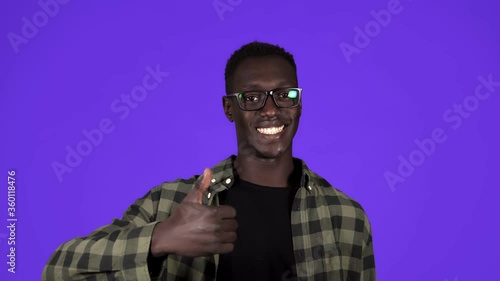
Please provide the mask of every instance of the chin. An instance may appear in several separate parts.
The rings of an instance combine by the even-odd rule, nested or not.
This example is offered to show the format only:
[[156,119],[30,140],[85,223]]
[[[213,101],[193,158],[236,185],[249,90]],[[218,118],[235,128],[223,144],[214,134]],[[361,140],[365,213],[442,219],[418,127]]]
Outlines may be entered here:
[[278,158],[285,154],[288,150],[289,147],[282,146],[278,146],[268,145],[265,147],[256,147],[256,155],[258,158],[271,159]]

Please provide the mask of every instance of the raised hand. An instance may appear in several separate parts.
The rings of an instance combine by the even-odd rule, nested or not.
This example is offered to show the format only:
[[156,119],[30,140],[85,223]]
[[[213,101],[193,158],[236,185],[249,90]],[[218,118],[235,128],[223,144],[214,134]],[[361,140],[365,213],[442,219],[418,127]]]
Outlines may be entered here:
[[197,181],[194,188],[184,199],[172,215],[167,219],[157,224],[153,233],[151,245],[151,252],[154,257],[158,257],[168,254],[174,254],[183,256],[194,257],[223,253],[227,253],[233,251],[237,226],[235,209],[229,206],[206,206],[202,204],[203,193],[208,189],[212,176],[212,172],[208,167]]

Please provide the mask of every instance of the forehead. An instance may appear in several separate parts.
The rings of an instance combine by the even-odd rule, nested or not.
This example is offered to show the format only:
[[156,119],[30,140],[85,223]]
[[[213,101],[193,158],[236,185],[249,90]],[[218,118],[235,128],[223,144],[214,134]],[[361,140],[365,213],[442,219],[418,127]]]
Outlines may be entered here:
[[264,56],[262,57],[251,57],[244,60],[235,69],[233,81],[233,87],[239,90],[246,88],[261,88],[268,89],[277,88],[283,86],[296,86],[297,82],[295,70],[287,60],[279,56]]

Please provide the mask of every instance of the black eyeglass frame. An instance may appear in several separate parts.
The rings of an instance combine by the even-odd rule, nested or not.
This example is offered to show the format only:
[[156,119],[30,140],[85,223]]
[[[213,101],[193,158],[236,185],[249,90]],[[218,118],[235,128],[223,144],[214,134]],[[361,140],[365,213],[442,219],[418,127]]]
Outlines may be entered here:
[[[234,93],[227,93],[225,97],[236,97],[239,108],[244,111],[256,111],[261,109],[264,108],[266,103],[269,96],[272,96],[272,99],[275,105],[279,108],[292,108],[296,107],[300,105],[301,101],[302,88],[298,87],[285,87],[283,88],[278,88],[271,90],[251,90]],[[254,109],[249,110],[243,108],[240,102],[240,98],[237,96],[241,94],[250,93],[248,92],[253,92],[264,93],[266,96],[263,103],[261,107]],[[298,102],[296,105],[288,106],[279,106],[273,94],[276,92],[284,89],[295,90],[299,91],[298,92]]]

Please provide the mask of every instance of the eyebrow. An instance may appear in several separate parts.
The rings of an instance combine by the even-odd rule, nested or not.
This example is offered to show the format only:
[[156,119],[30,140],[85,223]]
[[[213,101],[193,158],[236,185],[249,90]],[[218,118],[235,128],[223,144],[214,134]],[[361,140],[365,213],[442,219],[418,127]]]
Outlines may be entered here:
[[[242,90],[251,90],[262,89],[262,87],[258,84],[247,84],[242,87]],[[278,83],[277,88],[286,87],[294,87],[294,84],[297,82],[287,81],[280,81],[282,82]]]

